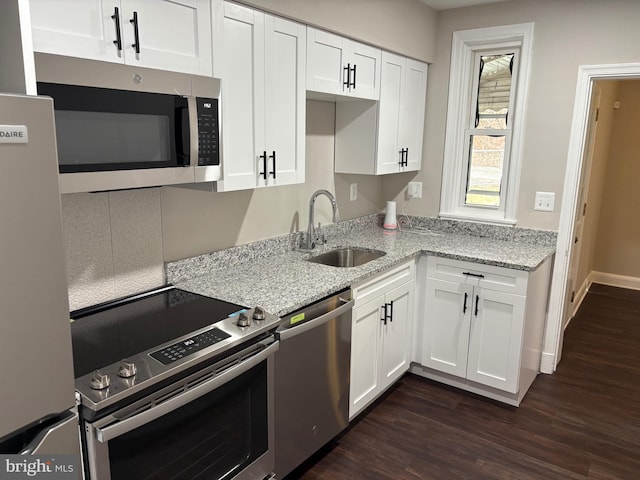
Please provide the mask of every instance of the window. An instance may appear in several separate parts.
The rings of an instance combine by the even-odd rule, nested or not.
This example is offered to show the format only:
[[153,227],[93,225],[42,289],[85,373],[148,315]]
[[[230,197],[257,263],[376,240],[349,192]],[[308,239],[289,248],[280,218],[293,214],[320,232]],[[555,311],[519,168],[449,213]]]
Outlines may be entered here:
[[498,223],[514,223],[520,167],[520,150],[522,142],[522,120],[524,113],[533,24],[524,24],[454,32],[451,61],[448,110],[441,206],[440,216]]

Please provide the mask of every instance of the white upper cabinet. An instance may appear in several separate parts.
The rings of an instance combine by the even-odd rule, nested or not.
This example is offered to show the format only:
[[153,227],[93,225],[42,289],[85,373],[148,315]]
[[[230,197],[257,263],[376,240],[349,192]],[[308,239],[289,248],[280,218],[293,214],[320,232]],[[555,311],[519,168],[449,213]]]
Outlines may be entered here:
[[284,185],[305,182],[305,119],[306,103],[305,92],[306,40],[306,26],[265,14],[265,104],[264,117],[265,139],[263,148],[271,158],[270,171],[267,178],[259,178],[259,185]]
[[123,63],[124,59],[116,44],[121,18],[121,11],[119,3],[111,0],[89,0],[82,2],[78,2],[71,0],[53,2],[49,0],[30,0],[31,17],[33,37],[33,47],[35,52],[58,54],[98,60]]
[[204,75],[212,75],[211,44],[211,17],[209,0],[158,0],[151,2],[147,0],[107,0],[65,1],[30,0],[34,51],[39,52],[133,65],[150,68]]
[[336,145],[335,172],[340,173],[370,174],[377,175],[420,170],[421,166],[427,77],[427,64],[386,52],[382,52],[382,70],[379,102],[341,102],[336,105]]
[[304,182],[305,96],[306,27],[302,25],[242,6],[225,2],[214,2],[214,73],[221,78],[223,180],[216,184],[217,191],[227,191]]
[[427,64],[407,58],[405,72],[403,90],[401,94],[402,101],[398,123],[398,147],[405,149],[404,166],[400,171],[417,171],[421,169],[426,98],[427,80]]
[[307,90],[327,94],[375,100],[379,100],[380,92],[381,50],[331,33],[309,27],[307,42]]

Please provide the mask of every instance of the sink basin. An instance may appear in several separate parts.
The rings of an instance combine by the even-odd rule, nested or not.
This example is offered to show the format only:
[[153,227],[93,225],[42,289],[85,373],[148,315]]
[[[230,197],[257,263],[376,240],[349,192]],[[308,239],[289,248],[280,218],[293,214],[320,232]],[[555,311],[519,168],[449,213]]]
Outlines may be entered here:
[[386,252],[356,247],[347,247],[343,248],[337,248],[312,257],[305,259],[310,262],[336,267],[352,267],[359,266],[386,255]]

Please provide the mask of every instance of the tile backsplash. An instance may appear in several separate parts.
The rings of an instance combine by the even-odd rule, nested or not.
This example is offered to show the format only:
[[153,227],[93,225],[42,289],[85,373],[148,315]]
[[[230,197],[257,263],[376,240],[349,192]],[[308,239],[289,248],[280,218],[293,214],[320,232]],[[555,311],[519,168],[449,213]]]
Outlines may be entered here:
[[67,275],[70,309],[75,309],[160,286],[164,282],[161,203],[159,188],[98,193],[62,194],[62,216],[65,241]]

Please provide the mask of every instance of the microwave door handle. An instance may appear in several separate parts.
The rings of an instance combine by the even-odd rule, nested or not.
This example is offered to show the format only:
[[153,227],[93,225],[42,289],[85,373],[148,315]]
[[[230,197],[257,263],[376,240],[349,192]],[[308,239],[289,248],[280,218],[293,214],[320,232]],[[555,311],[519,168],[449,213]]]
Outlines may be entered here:
[[98,441],[105,443],[117,437],[136,429],[193,401],[236,378],[248,371],[275,353],[279,347],[279,342],[275,342],[254,355],[205,382],[186,392],[133,416],[105,427],[95,427],[95,434]]
[[177,144],[176,149],[178,157],[178,164],[185,166],[189,166],[190,148],[190,131],[189,127],[190,123],[189,114],[189,107],[177,107],[176,112],[176,123],[178,126],[175,140]]

